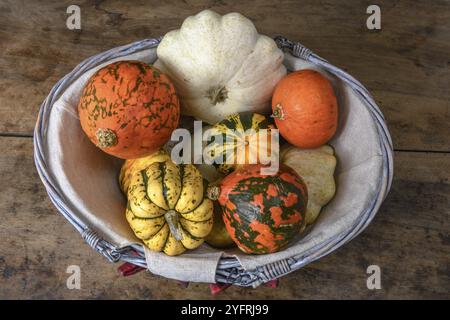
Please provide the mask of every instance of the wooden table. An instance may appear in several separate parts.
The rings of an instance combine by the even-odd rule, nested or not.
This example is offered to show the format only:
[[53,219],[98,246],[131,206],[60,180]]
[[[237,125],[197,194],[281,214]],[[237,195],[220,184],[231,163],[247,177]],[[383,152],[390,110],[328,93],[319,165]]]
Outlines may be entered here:
[[[342,67],[364,83],[375,97],[387,119],[395,147],[395,175],[392,190],[372,224],[357,238],[327,257],[281,279],[278,289],[263,287],[256,289],[232,287],[214,298],[306,299],[313,298],[392,298],[450,298],[450,38],[450,1],[391,1],[381,4],[382,31],[371,31],[366,28],[366,9],[373,1],[354,0],[350,1],[245,1],[220,0],[148,1],[46,1],[32,2],[0,0],[0,235],[0,298],[109,298],[122,299],[211,298],[206,284],[192,284],[184,290],[175,282],[145,272],[126,278],[119,276],[115,265],[111,264],[85,244],[79,235],[51,204],[34,168],[32,134],[40,104],[58,79],[67,73],[83,59],[108,49],[145,38],[156,37],[178,27],[186,17],[208,7],[222,13],[238,11],[252,19],[261,33],[273,36],[280,34],[299,41],[336,65]],[[72,3],[81,7],[82,29],[74,32],[66,28],[66,9]],[[381,267],[381,290],[368,290],[366,268],[373,263]],[[68,265],[79,265],[81,269],[81,290],[69,290],[66,286]]]

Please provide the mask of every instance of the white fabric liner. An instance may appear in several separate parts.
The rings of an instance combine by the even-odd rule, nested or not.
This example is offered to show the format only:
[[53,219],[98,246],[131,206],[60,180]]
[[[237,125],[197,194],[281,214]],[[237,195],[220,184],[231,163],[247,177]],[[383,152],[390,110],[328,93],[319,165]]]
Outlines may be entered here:
[[[215,283],[215,274],[218,261],[222,255],[235,256],[246,270],[294,256],[299,256],[321,243],[338,237],[350,229],[351,225],[358,221],[362,212],[376,195],[376,188],[382,174],[382,160],[381,147],[375,125],[365,106],[350,88],[346,85],[312,64],[286,54],[284,63],[289,70],[314,69],[326,75],[333,82],[339,105],[339,126],[338,131],[330,143],[334,147],[338,161],[335,174],[337,185],[337,192],[334,198],[322,211],[319,218],[306,235],[301,236],[282,252],[266,255],[247,255],[236,249],[220,251],[205,244],[199,248],[174,257],[145,250],[148,267],[151,272],[169,278],[187,281]],[[105,65],[120,60],[138,60],[148,63],[156,61],[156,49],[150,49],[109,61],[87,72],[73,83],[55,103],[52,109],[49,122],[47,143],[49,168],[64,193],[65,201],[80,219],[106,239],[119,247],[123,247],[140,242],[134,235],[125,219],[125,209],[126,199],[119,189],[117,178],[122,160],[107,155],[94,146],[84,134],[79,123],[77,112],[77,104],[85,83],[94,72]]]

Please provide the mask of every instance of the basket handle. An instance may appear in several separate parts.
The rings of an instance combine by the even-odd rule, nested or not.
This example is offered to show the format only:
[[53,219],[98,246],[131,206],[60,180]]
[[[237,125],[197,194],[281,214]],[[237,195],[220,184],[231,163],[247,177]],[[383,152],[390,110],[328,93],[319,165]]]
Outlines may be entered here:
[[287,50],[292,53],[292,55],[305,60],[308,61],[312,53],[312,51],[308,48],[297,42],[294,42],[284,37],[280,36],[275,36],[274,40],[279,48],[282,49]]

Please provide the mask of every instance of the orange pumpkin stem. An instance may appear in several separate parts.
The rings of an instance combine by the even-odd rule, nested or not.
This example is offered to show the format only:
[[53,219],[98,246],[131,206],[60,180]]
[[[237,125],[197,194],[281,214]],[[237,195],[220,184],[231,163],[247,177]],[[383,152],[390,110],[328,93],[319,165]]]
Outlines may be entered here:
[[109,129],[104,129],[100,128],[96,131],[97,145],[98,147],[102,149],[110,147],[117,145],[118,141],[117,135],[116,134],[113,130]]
[[271,116],[273,118],[280,120],[284,120],[284,113],[282,107],[280,103],[277,103],[275,107]]

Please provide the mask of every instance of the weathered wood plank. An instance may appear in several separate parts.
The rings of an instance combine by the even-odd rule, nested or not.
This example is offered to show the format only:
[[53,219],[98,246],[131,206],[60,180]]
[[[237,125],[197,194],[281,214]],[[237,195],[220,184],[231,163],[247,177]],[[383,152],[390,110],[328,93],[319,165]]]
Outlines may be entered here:
[[[221,299],[242,299],[373,298],[450,298],[450,176],[450,154],[397,152],[395,156],[396,172],[392,191],[376,218],[364,233],[334,253],[282,279],[278,289],[263,287],[252,289],[231,287],[216,298]],[[0,175],[2,179],[0,186],[0,232],[2,239],[0,246],[0,298],[116,298],[162,299],[211,298],[206,284],[192,284],[186,289],[180,288],[175,282],[146,273],[142,273],[124,279],[117,274],[115,265],[111,264],[85,244],[69,223],[53,208],[37,175],[32,158],[32,140],[27,138],[0,137]],[[382,271],[382,290],[369,291],[366,286],[366,268],[373,264],[379,265]],[[81,269],[81,290],[68,290],[66,286],[66,270],[69,265],[79,265]]]
[[39,106],[54,83],[83,59],[110,48],[145,38],[158,36],[178,27],[185,17],[206,8],[210,8],[222,13],[238,11],[252,19],[261,32],[273,36],[280,34],[303,43],[335,64],[347,70],[364,83],[371,90],[386,116],[397,149],[446,151],[450,150],[450,112],[449,97],[450,71],[448,53],[450,49],[450,12],[447,1],[411,1],[403,0],[382,4],[382,30],[378,32],[368,31],[365,26],[366,7],[373,2],[367,0],[341,1],[324,0],[320,1],[307,0],[301,1],[286,0],[274,2],[269,0],[252,1],[220,1],[204,0],[174,1],[87,1],[79,2],[82,14],[82,31],[70,31],[65,27],[66,9],[74,1],[42,1],[34,3],[5,0],[0,3],[0,75],[0,133],[9,132],[31,133]]

